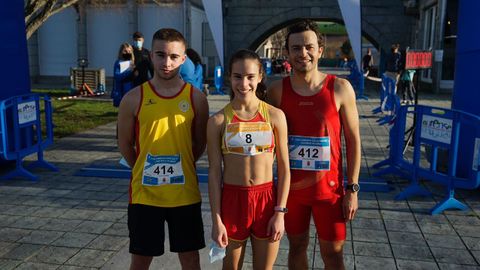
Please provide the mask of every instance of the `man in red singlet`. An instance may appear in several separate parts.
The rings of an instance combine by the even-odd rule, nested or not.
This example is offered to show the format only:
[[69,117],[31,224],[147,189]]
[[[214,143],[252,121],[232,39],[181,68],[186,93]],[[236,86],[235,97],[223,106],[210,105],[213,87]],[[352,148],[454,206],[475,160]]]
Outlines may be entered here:
[[[287,206],[289,210],[285,217],[285,225],[290,245],[288,265],[290,269],[308,269],[307,252],[309,237],[309,225],[312,214],[316,226],[322,258],[325,264],[325,269],[344,269],[343,256],[343,247],[346,236],[346,222],[353,219],[358,207],[358,180],[361,158],[359,123],[354,91],[348,81],[318,71],[318,61],[323,51],[323,41],[313,22],[303,21],[290,27],[286,39],[286,47],[293,70],[293,75],[271,83],[266,97],[271,104],[282,109],[287,117],[289,140],[289,154],[291,173],[291,183]],[[345,188],[343,183],[341,139],[342,131],[345,137],[347,165],[346,175],[348,182]]]

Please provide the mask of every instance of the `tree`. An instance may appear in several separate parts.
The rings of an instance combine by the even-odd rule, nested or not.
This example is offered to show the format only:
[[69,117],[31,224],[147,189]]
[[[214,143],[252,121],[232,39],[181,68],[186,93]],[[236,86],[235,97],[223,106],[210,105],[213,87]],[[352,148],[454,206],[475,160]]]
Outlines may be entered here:
[[25,13],[25,17],[26,31],[27,39],[29,39],[34,32],[50,17],[55,14],[77,3],[80,0],[26,0],[24,9]]
[[[28,40],[34,32],[50,17],[55,14],[71,6],[76,6],[80,2],[86,0],[25,0],[25,4],[24,9],[25,15],[26,35]],[[89,0],[88,3],[95,5],[103,6],[111,4],[125,3],[125,0]],[[177,3],[181,2],[181,0],[153,0],[152,2],[159,4],[168,4]],[[141,3],[150,1],[132,0]]]
[[284,28],[271,35],[270,37],[272,45],[273,52],[271,56],[274,58],[282,57],[283,53],[283,49],[285,46],[285,39],[287,34],[287,30],[288,29]]

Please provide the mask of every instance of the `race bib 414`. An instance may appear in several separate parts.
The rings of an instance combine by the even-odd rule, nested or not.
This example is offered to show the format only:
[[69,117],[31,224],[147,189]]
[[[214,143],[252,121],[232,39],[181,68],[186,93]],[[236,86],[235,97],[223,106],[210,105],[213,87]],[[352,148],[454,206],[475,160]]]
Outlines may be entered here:
[[167,184],[183,184],[185,183],[183,171],[181,163],[181,159],[180,155],[154,155],[148,154],[144,165],[142,181],[142,185],[153,186],[157,186]]

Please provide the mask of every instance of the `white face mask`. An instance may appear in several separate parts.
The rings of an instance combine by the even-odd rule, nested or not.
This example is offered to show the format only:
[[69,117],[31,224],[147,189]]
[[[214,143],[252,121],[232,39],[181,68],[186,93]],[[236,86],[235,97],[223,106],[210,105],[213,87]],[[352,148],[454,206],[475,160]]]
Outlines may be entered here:
[[141,49],[143,45],[143,41],[135,40],[133,43],[134,47],[139,48],[137,49]]

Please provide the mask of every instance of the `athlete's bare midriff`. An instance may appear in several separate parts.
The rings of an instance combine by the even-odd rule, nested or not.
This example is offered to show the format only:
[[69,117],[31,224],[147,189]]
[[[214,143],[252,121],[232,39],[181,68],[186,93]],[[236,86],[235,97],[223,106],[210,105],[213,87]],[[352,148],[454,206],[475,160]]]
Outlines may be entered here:
[[255,156],[249,156],[234,154],[228,154],[224,155],[224,163],[225,165],[223,175],[223,182],[229,184],[243,186],[251,186],[271,182],[273,178],[273,174],[271,169],[271,165],[273,162],[273,153],[263,153]]

